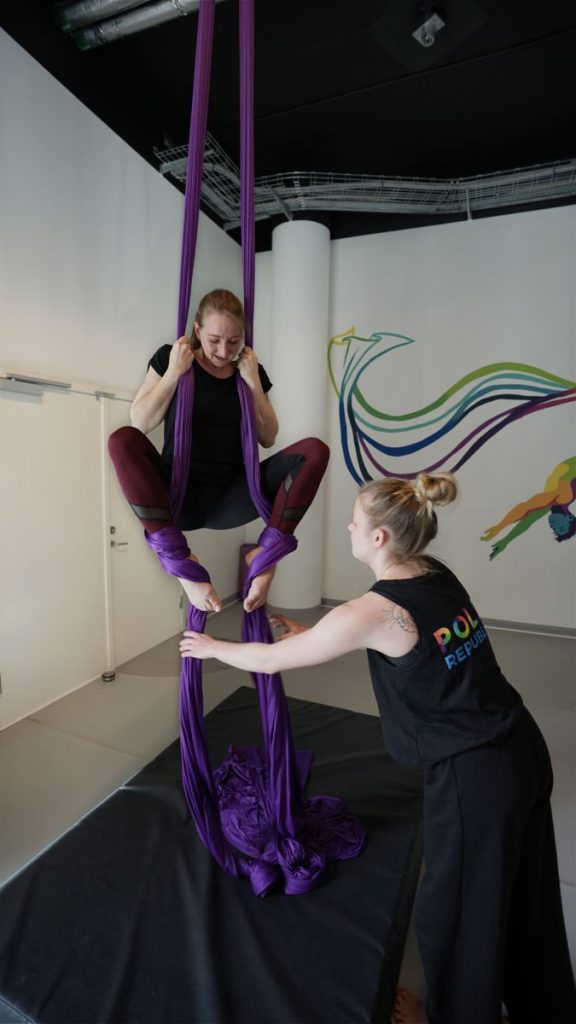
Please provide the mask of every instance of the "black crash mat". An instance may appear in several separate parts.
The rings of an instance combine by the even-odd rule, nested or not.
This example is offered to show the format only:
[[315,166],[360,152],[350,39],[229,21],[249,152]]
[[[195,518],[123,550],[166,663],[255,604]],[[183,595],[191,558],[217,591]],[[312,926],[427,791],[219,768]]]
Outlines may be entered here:
[[[355,860],[330,864],[321,887],[306,896],[286,896],[280,891],[258,900],[246,880],[236,881],[217,867],[196,836],[180,787],[179,744],[175,743],[0,890],[0,1019],[67,1024],[122,1022],[165,1024],[277,1024],[388,1022],[421,860],[421,776],[394,763],[384,750],[378,718],[290,698],[291,717],[297,747],[315,751],[307,792],[339,796],[364,822],[369,836],[365,852]],[[254,690],[243,686],[206,717],[213,764],[220,763],[229,744],[247,745],[261,742],[258,707]]]

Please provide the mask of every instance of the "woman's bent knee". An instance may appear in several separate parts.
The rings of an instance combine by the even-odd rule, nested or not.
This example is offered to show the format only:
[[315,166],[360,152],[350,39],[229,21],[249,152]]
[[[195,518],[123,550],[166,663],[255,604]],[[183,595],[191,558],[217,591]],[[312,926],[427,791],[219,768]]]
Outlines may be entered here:
[[306,454],[318,465],[325,469],[328,463],[330,455],[330,449],[323,441],[316,437],[310,437],[303,440],[306,448]]
[[144,434],[136,428],[128,425],[118,428],[111,434],[108,440],[108,451],[114,462],[118,457],[122,457],[128,452],[138,450],[142,447],[142,441],[146,439]]

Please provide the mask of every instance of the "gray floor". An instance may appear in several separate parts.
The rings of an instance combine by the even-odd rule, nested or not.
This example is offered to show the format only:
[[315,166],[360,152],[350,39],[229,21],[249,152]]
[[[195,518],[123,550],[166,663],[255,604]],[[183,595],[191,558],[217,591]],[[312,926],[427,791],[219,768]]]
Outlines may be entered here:
[[[178,733],[177,703],[179,664],[177,637],[122,665],[113,683],[93,682],[0,733],[0,883],[10,878],[175,739]],[[491,638],[504,671],[520,692],[543,731],[550,748],[555,771],[553,803],[564,907],[573,962],[576,966],[576,754],[576,713],[575,708],[576,644],[570,640],[491,630]],[[363,652],[356,652],[323,666],[285,673],[284,687],[289,695],[375,715],[377,711]],[[210,710],[241,685],[251,683],[247,675],[209,661],[204,666],[205,711]],[[236,603],[208,621],[208,632],[232,639],[239,639],[240,606]],[[408,937],[401,981],[422,996],[423,985],[413,930]],[[294,617],[311,625],[327,609],[293,612]]]

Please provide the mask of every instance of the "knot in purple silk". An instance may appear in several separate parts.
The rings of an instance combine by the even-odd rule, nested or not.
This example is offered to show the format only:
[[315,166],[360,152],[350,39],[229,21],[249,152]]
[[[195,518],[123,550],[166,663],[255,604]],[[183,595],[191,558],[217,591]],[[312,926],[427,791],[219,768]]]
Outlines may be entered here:
[[251,562],[246,575],[242,596],[246,596],[253,580],[256,576],[275,565],[286,555],[296,550],[298,544],[297,540],[293,535],[285,534],[275,528],[266,527],[259,536],[257,544],[262,549]]
[[150,534],[145,530],[145,539],[149,546],[157,555],[162,566],[169,574],[196,582],[210,582],[210,577],[206,569],[198,562],[190,558],[191,553],[185,538],[181,531],[176,526],[169,526]]

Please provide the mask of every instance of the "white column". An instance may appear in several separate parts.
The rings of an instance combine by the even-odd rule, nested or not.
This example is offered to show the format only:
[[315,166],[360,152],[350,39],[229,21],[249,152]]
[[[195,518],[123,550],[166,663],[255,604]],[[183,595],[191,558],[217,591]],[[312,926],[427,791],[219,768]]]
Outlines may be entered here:
[[[274,386],[270,396],[278,415],[280,427],[276,450],[307,436],[326,438],[327,368],[327,350],[329,323],[330,237],[327,227],[315,222],[299,220],[285,223],[274,229],[272,243],[272,346],[271,376]],[[278,567],[269,598],[271,604],[284,608],[304,608],[317,606],[321,599],[322,575],[323,500],[324,488],[323,484],[313,504],[296,530],[299,545],[297,551],[284,559]]]

